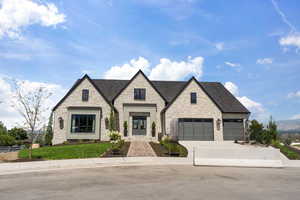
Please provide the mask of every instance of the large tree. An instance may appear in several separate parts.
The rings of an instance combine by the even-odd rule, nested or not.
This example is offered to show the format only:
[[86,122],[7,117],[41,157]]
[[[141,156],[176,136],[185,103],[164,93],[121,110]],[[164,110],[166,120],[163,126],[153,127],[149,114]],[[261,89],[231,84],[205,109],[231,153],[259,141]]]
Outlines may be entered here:
[[45,120],[43,116],[49,109],[46,105],[46,100],[52,95],[46,88],[41,86],[33,88],[28,88],[24,82],[20,82],[14,81],[14,89],[15,99],[13,107],[19,112],[22,117],[24,121],[24,129],[27,130],[28,135],[30,144],[29,153],[29,158],[32,159],[32,145],[34,141],[38,134],[37,133],[43,126],[45,124]]
[[19,128],[15,127],[11,129],[8,132],[9,135],[13,137],[17,140],[23,140],[28,139],[27,135],[27,131],[22,128]]
[[0,121],[0,134],[7,134],[7,129],[3,123],[3,122]]

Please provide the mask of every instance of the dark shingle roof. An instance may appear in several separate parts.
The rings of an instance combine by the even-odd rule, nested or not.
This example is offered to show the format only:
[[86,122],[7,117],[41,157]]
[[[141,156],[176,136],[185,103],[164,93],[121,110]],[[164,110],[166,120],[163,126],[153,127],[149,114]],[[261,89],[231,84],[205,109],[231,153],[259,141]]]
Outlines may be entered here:
[[[221,83],[215,82],[199,82],[202,87],[205,91],[221,110],[222,112],[231,113],[250,113]],[[151,81],[153,85],[161,94],[166,100],[168,104],[179,94],[186,85],[187,81]],[[129,80],[120,80],[98,79],[91,79],[94,83],[103,94],[111,102],[117,94],[128,84]]]
[[248,109],[243,106],[221,83],[220,82],[199,82],[211,98],[212,98],[222,111],[222,112],[229,113],[249,113]]

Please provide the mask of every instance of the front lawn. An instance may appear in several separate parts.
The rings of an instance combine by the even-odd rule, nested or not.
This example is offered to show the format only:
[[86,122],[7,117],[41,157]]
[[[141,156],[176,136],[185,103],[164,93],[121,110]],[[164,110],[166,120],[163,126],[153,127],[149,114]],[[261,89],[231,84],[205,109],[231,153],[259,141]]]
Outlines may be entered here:
[[[42,147],[37,149],[33,149],[32,152],[33,159],[53,160],[62,159],[69,159],[84,158],[88,158],[99,157],[111,147],[111,144],[108,142],[103,142],[101,143],[84,144],[70,145],[53,146],[49,147]],[[29,150],[28,149],[24,149],[19,152],[19,158],[22,159],[27,159],[29,154]]]

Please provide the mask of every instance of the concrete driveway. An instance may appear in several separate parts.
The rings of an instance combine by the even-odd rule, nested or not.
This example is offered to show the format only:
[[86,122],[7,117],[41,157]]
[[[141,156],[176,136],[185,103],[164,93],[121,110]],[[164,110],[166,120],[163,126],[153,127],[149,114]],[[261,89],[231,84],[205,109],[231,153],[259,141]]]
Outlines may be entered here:
[[300,194],[300,168],[284,169],[250,168],[203,167],[181,166],[149,166],[131,167],[113,167],[88,169],[56,170],[54,171],[0,176],[0,200],[20,199],[24,200],[35,199],[40,199],[47,200],[52,199],[77,200],[82,199],[89,200],[100,199],[125,200],[142,199],[146,200],[151,199],[163,199],[165,200],[176,199],[180,200],[185,199],[193,200],[206,199],[242,199],[246,200],[255,199],[270,199],[274,200],[278,199],[282,200],[287,199],[298,199]]
[[264,147],[245,144],[246,145],[236,144],[232,141],[180,141],[180,144],[184,145],[188,149],[189,153],[189,157],[193,157],[194,153],[195,163],[196,165],[213,166],[233,166],[256,167],[284,167],[281,157],[280,151],[272,147]]

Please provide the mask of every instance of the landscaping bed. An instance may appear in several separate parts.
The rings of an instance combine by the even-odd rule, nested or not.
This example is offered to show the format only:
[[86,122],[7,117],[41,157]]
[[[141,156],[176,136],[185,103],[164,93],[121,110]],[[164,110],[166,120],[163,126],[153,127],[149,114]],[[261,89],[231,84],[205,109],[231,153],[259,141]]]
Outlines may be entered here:
[[[49,160],[68,159],[89,158],[93,158],[98,157],[108,150],[111,146],[112,145],[108,142],[100,142],[102,143],[82,144],[78,144],[54,146],[44,147],[39,148],[35,149],[32,150],[32,156],[33,160]],[[25,161],[28,160],[29,155],[29,151],[28,149],[24,149],[20,151],[19,152],[19,160]]]
[[282,153],[288,158],[292,160],[300,160],[300,153],[299,153],[292,148],[292,147],[285,145],[280,144],[280,142],[273,142],[272,146],[281,150],[279,151]]
[[174,142],[171,142],[163,141],[159,143],[151,142],[150,143],[150,144],[153,149],[158,157],[187,157],[188,153],[187,149],[183,146],[178,143]]
[[119,151],[118,154],[115,154],[112,149],[109,149],[100,156],[103,157],[126,157],[130,146],[130,142],[123,142],[125,143],[121,146]]

